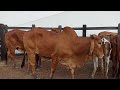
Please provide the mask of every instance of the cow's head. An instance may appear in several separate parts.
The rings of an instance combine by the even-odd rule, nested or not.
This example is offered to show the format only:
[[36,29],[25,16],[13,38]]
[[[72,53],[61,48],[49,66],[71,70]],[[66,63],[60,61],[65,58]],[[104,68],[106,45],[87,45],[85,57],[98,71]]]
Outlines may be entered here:
[[90,54],[92,54],[92,53],[98,57],[99,58],[103,58],[104,54],[103,52],[102,41],[100,37],[96,35],[91,35],[90,38],[91,36],[91,41]]

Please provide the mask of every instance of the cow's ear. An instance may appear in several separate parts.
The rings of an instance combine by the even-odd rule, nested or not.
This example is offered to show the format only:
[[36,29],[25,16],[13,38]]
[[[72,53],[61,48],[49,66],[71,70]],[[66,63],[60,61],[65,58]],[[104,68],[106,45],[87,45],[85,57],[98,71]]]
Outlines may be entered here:
[[95,39],[96,36],[98,36],[94,34],[89,36],[93,39]]

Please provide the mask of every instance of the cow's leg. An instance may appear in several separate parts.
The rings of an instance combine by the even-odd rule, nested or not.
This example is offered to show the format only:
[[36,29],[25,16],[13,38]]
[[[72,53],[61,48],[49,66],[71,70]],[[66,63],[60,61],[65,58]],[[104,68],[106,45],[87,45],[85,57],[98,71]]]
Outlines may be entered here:
[[25,59],[26,55],[24,51],[24,55],[23,60],[21,66],[22,69],[25,65]]
[[96,56],[95,59],[93,61],[94,65],[94,69],[91,76],[93,79],[94,77],[98,67],[98,58]]
[[[36,71],[35,67],[36,68],[35,64],[36,66],[35,54],[28,54],[29,58],[28,62],[29,62],[30,65],[28,66],[31,66],[32,74],[32,75],[34,78],[35,80],[37,78]],[[30,68],[31,67],[29,67],[29,68]]]
[[109,56],[105,59],[106,61],[105,60],[106,66],[105,70],[106,68],[105,72],[105,75],[108,80],[108,72],[109,68],[110,56]]
[[52,58],[51,69],[50,75],[50,79],[52,79],[55,72],[56,68],[58,64],[58,60],[56,58]]
[[113,66],[114,64],[113,69],[113,73],[112,76],[114,80],[117,76],[117,72],[118,68],[117,70],[118,66],[118,64],[119,63],[115,62],[114,62]]
[[104,66],[103,59],[101,59],[101,70],[103,74],[104,72]]
[[118,79],[120,75],[120,62],[119,60],[119,64],[118,75]]
[[13,66],[14,69],[16,67],[15,58],[14,60],[15,56],[15,49],[11,48],[10,48],[8,52],[8,56],[9,56],[12,62]]
[[[115,61],[113,57],[112,59],[112,78],[115,78],[115,74],[116,64],[116,59]],[[114,57],[115,57],[115,56],[114,55]]]
[[119,62],[117,62],[116,73],[115,79],[116,77],[116,79],[119,78]]
[[73,80],[75,77],[75,72],[74,68],[71,68],[70,66],[70,70],[72,78]]
[[36,69],[40,67],[41,67],[41,58],[37,53],[35,59],[36,57]]
[[30,61],[28,56],[28,63],[27,67],[28,65],[27,69],[27,73],[30,73],[31,70],[30,65]]
[[6,47],[5,50],[6,48],[5,57],[5,65],[9,64],[8,63],[7,52],[8,51]]
[[104,59],[104,74],[106,78],[107,65],[107,56],[105,54]]

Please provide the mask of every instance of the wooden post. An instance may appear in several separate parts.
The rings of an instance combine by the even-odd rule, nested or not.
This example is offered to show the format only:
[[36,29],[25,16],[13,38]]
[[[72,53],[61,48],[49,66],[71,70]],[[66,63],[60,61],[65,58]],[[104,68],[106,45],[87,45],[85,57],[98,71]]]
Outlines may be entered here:
[[83,37],[86,37],[86,27],[88,26],[84,25],[83,26]]
[[120,35],[120,22],[118,25],[118,35]]

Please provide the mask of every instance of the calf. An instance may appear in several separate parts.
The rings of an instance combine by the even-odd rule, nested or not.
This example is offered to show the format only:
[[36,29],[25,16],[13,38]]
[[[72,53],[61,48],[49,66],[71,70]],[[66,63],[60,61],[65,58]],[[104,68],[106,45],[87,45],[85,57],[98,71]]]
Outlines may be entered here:
[[[106,78],[108,78],[108,74],[109,66],[110,59],[111,51],[112,50],[110,40],[109,42],[106,38],[102,38],[102,42],[103,48],[104,56],[103,60],[104,58],[105,68],[105,74]],[[103,65],[103,62],[102,63]]]

